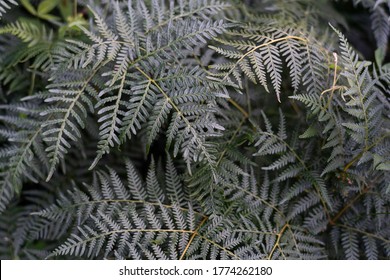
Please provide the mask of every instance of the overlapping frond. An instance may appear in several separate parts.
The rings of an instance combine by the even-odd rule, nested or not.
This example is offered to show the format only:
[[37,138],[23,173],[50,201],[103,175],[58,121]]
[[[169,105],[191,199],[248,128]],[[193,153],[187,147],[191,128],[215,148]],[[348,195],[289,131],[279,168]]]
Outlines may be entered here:
[[54,83],[50,85],[48,93],[42,96],[47,103],[53,103],[57,106],[49,106],[45,111],[40,114],[47,118],[42,125],[44,140],[48,146],[46,149],[47,155],[50,161],[50,171],[46,179],[49,180],[55,171],[60,160],[63,159],[68,150],[71,146],[71,142],[76,142],[81,136],[81,129],[85,128],[88,113],[94,112],[94,105],[98,97],[96,88],[100,87],[102,82],[94,76],[96,71],[89,69],[77,69],[71,73],[57,78]]
[[[56,106],[60,117],[49,126],[47,140],[54,144],[47,149],[53,169],[70,147],[69,141],[77,141],[78,132],[83,126],[83,120],[75,110],[86,110],[79,104],[91,99],[83,93],[87,91],[92,98],[99,99],[94,105],[99,116],[100,131],[96,157],[90,168],[94,167],[104,154],[108,154],[111,148],[142,131],[147,130],[146,151],[158,136],[164,126],[169,126],[168,142],[175,140],[175,155],[179,149],[189,165],[193,161],[205,160],[212,166],[215,162],[212,145],[206,142],[207,137],[216,136],[223,128],[213,120],[213,103],[216,98],[226,96],[223,85],[207,80],[205,71],[196,66],[196,60],[184,65],[177,62],[178,57],[187,58],[196,46],[204,44],[225,30],[226,24],[220,20],[203,19],[207,15],[214,14],[227,6],[215,1],[208,3],[191,2],[189,12],[184,6],[178,11],[172,7],[166,8],[156,1],[149,9],[143,1],[138,1],[134,4],[129,0],[126,14],[122,11],[123,7],[116,3],[114,15],[115,21],[114,26],[108,26],[102,17],[94,12],[97,34],[81,27],[91,40],[91,44],[70,40],[66,51],[59,55],[59,59],[65,67],[74,67],[78,68],[74,75],[64,77],[60,74],[65,68],[59,67],[49,91],[57,96],[45,99]],[[151,19],[150,14],[160,14],[158,23]],[[191,19],[187,16],[198,13],[199,19]],[[97,86],[94,80],[102,84]],[[133,17],[134,12],[140,16]]]
[[0,105],[0,109],[6,110],[7,115],[1,115],[0,119],[3,125],[0,130],[0,135],[7,140],[9,144],[0,150],[1,165],[0,180],[0,210],[3,211],[9,202],[14,198],[15,194],[20,193],[23,181],[27,180],[36,182],[43,177],[48,167],[48,161],[44,153],[45,145],[42,138],[42,132],[40,126],[40,109],[35,106],[28,105],[21,103],[10,105]]
[[32,21],[25,19],[23,19],[12,23],[0,28],[0,34],[4,34],[8,33],[18,37],[24,42],[29,44],[29,46],[33,46],[40,42],[45,41],[50,41],[50,33],[46,30],[46,26],[36,21]]
[[367,1],[357,0],[352,0],[353,4],[357,6],[357,5],[361,5],[365,8],[369,10],[370,14],[371,24],[371,28],[373,32],[377,44],[377,48],[381,48],[385,50],[387,49],[387,45],[389,41],[390,28],[389,25],[390,14],[389,13],[389,5],[386,1],[378,0]]
[[165,195],[157,177],[153,161],[148,171],[146,182],[143,181],[131,162],[127,160],[126,164],[127,182],[123,181],[115,171],[111,169],[106,172],[99,171],[95,175],[93,184],[87,187],[87,192],[76,189],[63,196],[56,204],[34,214],[49,219],[54,223],[67,221],[65,227],[69,225],[71,216],[78,227],[77,233],[73,233],[63,244],[53,251],[51,256],[64,255],[84,256],[90,258],[102,257],[109,258],[150,259],[223,259],[256,258],[257,252],[256,245],[248,246],[243,235],[230,230],[230,224],[222,217],[208,217],[201,213],[195,201],[181,199],[186,196],[181,181],[177,176],[177,172],[173,164],[168,162],[165,179],[167,193]]
[[[79,1],[68,11],[60,5],[52,6],[56,19],[26,13],[17,7],[3,18],[0,33],[0,252],[1,258],[112,259],[388,259],[390,255],[390,184],[389,98],[390,71],[384,54],[389,30],[387,5],[384,1],[353,1],[369,8],[379,49],[376,53],[376,63],[362,61],[341,32],[323,22],[345,23],[344,16],[335,14],[328,18],[327,11],[334,9],[322,1],[256,1],[206,0],[130,0],[120,1],[98,1]],[[0,5],[0,14],[10,7],[13,1],[3,1]],[[265,92],[274,92],[278,100],[269,96]]]
[[312,79],[320,79],[319,71],[321,56],[318,55],[319,49],[312,51],[311,49],[316,48],[315,42],[311,42],[310,36],[302,36],[300,32],[290,28],[284,29],[266,26],[260,27],[249,25],[243,25],[240,29],[229,31],[227,34],[232,38],[218,40],[222,45],[213,47],[215,51],[229,59],[227,62],[221,64],[213,65],[212,68],[219,70],[216,75],[222,80],[234,85],[238,85],[239,88],[243,88],[243,75],[256,84],[260,83],[268,93],[270,90],[269,85],[272,85],[272,89],[276,94],[278,101],[281,102],[281,96],[282,76],[284,68],[288,69],[290,79],[295,92],[302,83],[311,85],[310,87],[316,86]]
[[[265,170],[279,171],[279,174],[275,181],[282,182],[290,178],[294,178],[301,177],[301,180],[298,181],[293,188],[297,188],[301,189],[300,185],[313,187],[313,191],[312,196],[313,202],[311,206],[319,202],[321,202],[325,208],[333,206],[326,186],[324,181],[316,171],[311,170],[297,150],[298,149],[295,138],[293,138],[290,144],[287,138],[284,115],[280,110],[280,120],[277,134],[273,130],[272,125],[263,112],[263,117],[266,129],[264,131],[260,128],[257,129],[258,136],[255,145],[259,149],[253,156],[258,156],[275,155],[275,159],[268,165],[261,168]],[[302,208],[307,210],[307,205]],[[298,207],[303,206],[298,203]]]

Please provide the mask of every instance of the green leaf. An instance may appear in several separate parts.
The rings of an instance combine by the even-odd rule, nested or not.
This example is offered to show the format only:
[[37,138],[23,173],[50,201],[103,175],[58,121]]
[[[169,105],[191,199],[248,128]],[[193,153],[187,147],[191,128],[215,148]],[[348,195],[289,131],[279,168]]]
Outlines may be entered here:
[[41,16],[48,14],[51,11],[58,5],[59,0],[43,0],[39,5],[37,11],[38,9],[38,14]]
[[310,126],[304,133],[299,136],[300,139],[304,139],[313,137],[313,136],[317,135],[318,131],[317,130],[314,126]]
[[41,14],[43,15],[38,15],[41,19],[50,20],[59,20],[60,18],[56,16],[49,14]]
[[29,0],[21,0],[21,3],[31,14],[36,15],[37,13],[36,9],[32,6]]
[[375,54],[375,58],[376,64],[380,67],[381,67],[384,61],[386,54],[386,50],[383,48],[378,48],[377,50],[376,48]]
[[60,1],[59,5],[58,6],[63,19],[69,20],[67,19],[72,16],[74,8],[73,9],[73,4],[70,0],[68,1]]

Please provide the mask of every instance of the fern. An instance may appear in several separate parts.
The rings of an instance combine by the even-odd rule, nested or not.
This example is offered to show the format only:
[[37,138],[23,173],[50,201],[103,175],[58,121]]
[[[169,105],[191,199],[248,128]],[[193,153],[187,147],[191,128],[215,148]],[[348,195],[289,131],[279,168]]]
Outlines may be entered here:
[[390,31],[388,23],[389,19],[388,5],[383,1],[379,0],[371,1],[353,0],[353,5],[361,5],[370,11],[371,24],[371,28],[375,37],[377,45],[377,48],[381,48],[386,49],[387,47],[389,33]]
[[0,34],[8,33],[16,36],[24,42],[29,43],[30,47],[35,45],[40,42],[44,40],[48,41],[51,39],[47,37],[50,34],[46,30],[45,26],[35,22],[24,19],[13,23],[12,23],[0,29]]
[[2,116],[0,119],[6,126],[0,132],[2,136],[7,138],[12,145],[2,148],[1,153],[2,162],[6,163],[2,165],[1,196],[0,210],[4,211],[5,207],[13,198],[16,193],[20,193],[22,186],[23,180],[27,179],[33,182],[37,182],[43,175],[48,166],[48,162],[44,152],[44,145],[41,132],[39,118],[39,109],[35,108],[24,108],[24,104],[19,104],[19,106],[15,104],[11,106],[3,105],[0,108],[14,112],[14,115]]
[[[179,49],[185,53],[196,45],[210,39],[223,31],[226,25],[221,21],[198,20],[191,22],[176,15],[173,10],[169,15],[175,19],[165,26],[159,25],[159,29],[164,28],[164,31],[155,32],[149,31],[153,24],[149,18],[149,13],[155,13],[155,9],[164,9],[153,5],[150,12],[141,0],[135,8],[142,17],[133,22],[134,18],[126,18],[117,4],[115,8],[115,29],[111,29],[98,14],[94,13],[99,35],[83,30],[95,44],[91,45],[71,40],[69,50],[60,57],[66,67],[76,64],[81,74],[63,79],[61,67],[54,77],[51,92],[57,95],[46,99],[46,101],[62,104],[54,112],[61,115],[61,120],[44,129],[51,136],[45,139],[53,143],[47,150],[52,164],[49,179],[59,161],[70,147],[69,141],[76,141],[78,132],[84,125],[84,121],[75,110],[78,106],[85,113],[84,102],[92,104],[89,98],[85,99],[84,91],[91,91],[90,95],[100,100],[93,105],[98,111],[100,127],[100,139],[98,143],[97,156],[91,165],[92,169],[104,154],[108,153],[112,147],[121,143],[125,137],[129,138],[138,132],[144,122],[148,123],[146,129],[149,135],[146,150],[156,138],[162,125],[166,122],[171,110],[174,114],[170,138],[179,138],[177,145],[182,147],[182,152],[189,164],[200,157],[213,166],[214,160],[211,146],[205,144],[205,138],[212,134],[201,131],[205,127],[223,129],[217,124],[209,121],[205,118],[194,118],[206,113],[213,114],[212,106],[205,107],[196,105],[206,101],[211,105],[207,98],[187,99],[175,98],[178,82],[186,82],[189,91],[215,89],[223,94],[223,88],[218,84],[203,80],[201,71],[197,69],[193,62],[187,66],[195,70],[184,70],[180,75],[173,75],[171,63],[175,63],[173,54]],[[216,8],[212,1],[209,13],[214,13]],[[134,12],[130,1],[128,11],[130,15]],[[95,80],[102,84],[98,86],[91,85]],[[216,93],[210,92],[206,95],[217,97]],[[149,68],[157,69],[149,73]],[[140,43],[134,46],[134,40]],[[73,129],[76,135],[68,130]],[[77,123],[69,118],[75,118]],[[175,67],[183,67],[179,64]]]
[[211,67],[220,70],[217,75],[222,81],[226,81],[232,84],[238,84],[239,89],[243,87],[241,71],[250,80],[256,84],[259,82],[268,93],[268,79],[270,79],[273,90],[276,94],[278,101],[281,102],[281,97],[282,73],[283,69],[282,60],[285,61],[291,78],[294,90],[298,90],[301,83],[302,78],[304,78],[304,82],[309,79],[308,73],[318,75],[312,70],[319,67],[314,65],[321,60],[316,53],[322,50],[309,50],[318,45],[311,41],[309,35],[302,37],[299,30],[294,30],[290,28],[278,28],[265,26],[261,27],[249,25],[242,25],[240,29],[227,32],[233,39],[225,40],[218,40],[223,46],[213,47],[216,52],[234,61],[217,65]]
[[[373,27],[378,49],[375,63],[363,60],[341,31],[346,21],[345,15],[334,10],[329,1],[262,1],[198,0],[130,0],[99,3],[95,1],[80,1],[70,10],[54,5],[50,15],[29,15],[18,6],[1,19],[0,33],[0,256],[5,259],[257,259],[388,259],[390,255],[389,214],[390,210],[389,69],[385,55],[388,31],[388,8],[383,1],[352,1],[357,5],[363,5]],[[12,1],[0,3],[0,13],[11,7]]]
[[170,200],[178,196],[185,196],[176,171],[169,158],[165,177],[167,185],[167,195],[165,195],[158,182],[153,160],[148,172],[145,186],[131,162],[127,161],[126,166],[128,182],[123,182],[114,170],[96,173],[93,185],[87,187],[88,194],[76,190],[65,197],[58,204],[37,213],[37,215],[50,219],[54,222],[64,220],[64,215],[69,216],[69,212],[77,214],[77,220],[78,230],[81,238],[74,234],[69,237],[65,243],[53,251],[53,256],[67,254],[90,257],[104,256],[106,258],[155,259],[163,259],[234,258],[256,257],[256,250],[254,244],[251,248],[247,246],[240,248],[243,240],[239,234],[230,233],[225,226],[228,226],[222,217],[208,217],[197,211],[198,207],[189,200],[182,206],[177,202]]
[[12,5],[18,5],[18,3],[16,1],[12,0],[4,0],[0,1],[0,20],[2,16],[2,15],[6,13],[7,11],[7,10],[11,9]]

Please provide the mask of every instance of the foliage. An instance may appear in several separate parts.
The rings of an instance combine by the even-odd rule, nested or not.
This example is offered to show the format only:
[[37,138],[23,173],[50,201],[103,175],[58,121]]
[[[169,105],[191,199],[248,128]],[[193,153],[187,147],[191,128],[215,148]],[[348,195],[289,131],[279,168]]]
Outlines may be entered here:
[[5,14],[8,9],[11,9],[12,4],[13,5],[17,5],[17,2],[14,0],[3,0],[1,1],[0,2],[0,20],[2,15],[4,12]]
[[321,11],[333,8],[328,1],[287,1],[171,0],[90,1],[24,1],[19,5],[14,1],[1,1],[0,54],[0,142],[0,258],[40,259],[45,258],[140,259],[388,259],[390,255],[390,183],[389,95],[390,70],[384,59],[389,32],[389,11],[384,1],[352,1],[369,9],[380,55],[376,62],[364,61],[349,43],[339,28],[345,22],[340,14],[331,19]]

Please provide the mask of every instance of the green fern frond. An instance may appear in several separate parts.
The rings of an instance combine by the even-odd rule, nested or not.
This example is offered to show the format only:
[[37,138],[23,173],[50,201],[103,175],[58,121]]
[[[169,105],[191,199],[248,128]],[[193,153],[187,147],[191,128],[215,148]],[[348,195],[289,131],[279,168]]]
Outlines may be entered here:
[[5,26],[0,28],[0,35],[9,33],[20,38],[23,42],[28,43],[28,46],[31,47],[42,41],[50,41],[51,37],[50,33],[46,31],[46,27],[38,22],[25,19],[20,20],[9,24]]

